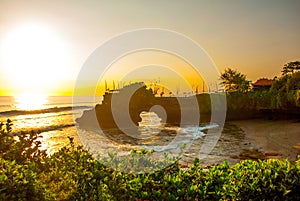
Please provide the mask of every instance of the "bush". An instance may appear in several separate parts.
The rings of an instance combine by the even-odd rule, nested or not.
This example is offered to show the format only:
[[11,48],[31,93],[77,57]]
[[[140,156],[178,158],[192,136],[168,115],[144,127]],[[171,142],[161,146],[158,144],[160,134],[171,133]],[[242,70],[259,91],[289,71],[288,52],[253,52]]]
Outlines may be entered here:
[[[4,141],[0,145],[1,156],[0,161],[0,200],[300,200],[300,157],[295,161],[271,159],[262,161],[245,160],[231,166],[226,162],[208,169],[201,168],[199,159],[194,160],[194,165],[185,170],[180,169],[177,162],[170,164],[171,159],[166,156],[163,161],[158,162],[153,159],[152,153],[145,150],[134,150],[128,157],[115,157],[118,155],[111,153],[106,159],[95,160],[92,155],[81,146],[75,147],[72,143],[51,156],[47,155],[35,148],[40,146],[34,139],[38,139],[38,134],[20,135],[19,141],[10,135],[10,120],[5,125],[1,124],[0,138]],[[158,168],[148,173],[141,173],[154,167]],[[116,171],[107,167],[116,167]],[[133,174],[133,172],[141,172],[138,174]],[[125,173],[120,170],[126,171],[131,173]],[[24,147],[14,147],[20,145]]]
[[20,165],[15,162],[17,161],[10,161],[0,158],[0,187],[1,185],[0,192],[0,200],[45,200],[46,191],[44,187],[45,186],[40,180],[39,182],[38,176],[34,169],[35,164],[31,163]]
[[12,122],[8,119],[4,125],[1,121],[0,124],[0,139],[1,143],[0,150],[0,154],[1,158],[8,160],[15,160],[17,164],[23,164],[27,162],[33,162],[37,168],[43,168],[44,160],[47,156],[46,151],[39,150],[41,143],[38,139],[40,137],[38,133],[32,132],[26,133],[22,132],[17,136],[12,136],[11,132]]

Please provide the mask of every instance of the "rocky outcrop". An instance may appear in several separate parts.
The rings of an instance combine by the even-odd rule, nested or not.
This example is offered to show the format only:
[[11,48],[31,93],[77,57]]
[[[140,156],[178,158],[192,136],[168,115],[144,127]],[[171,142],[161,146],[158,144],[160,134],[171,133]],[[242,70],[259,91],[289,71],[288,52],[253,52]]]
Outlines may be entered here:
[[[105,93],[103,102],[97,105],[94,109],[84,112],[82,116],[76,120],[80,127],[85,128],[99,128],[104,129],[125,127],[135,127],[141,120],[140,114],[144,111],[150,111],[154,112],[161,118],[163,123],[175,125],[190,124],[198,124],[201,122],[210,122],[210,100],[209,95],[205,95],[197,97],[155,97],[151,89],[148,89],[144,83],[135,83],[118,90],[110,91]],[[199,111],[195,106],[200,106],[200,114]]]

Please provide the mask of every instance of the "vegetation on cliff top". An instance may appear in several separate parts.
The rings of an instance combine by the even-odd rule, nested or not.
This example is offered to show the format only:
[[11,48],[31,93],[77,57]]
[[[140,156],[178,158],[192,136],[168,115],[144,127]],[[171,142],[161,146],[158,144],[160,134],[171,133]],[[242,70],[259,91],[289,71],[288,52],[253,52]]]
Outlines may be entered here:
[[270,109],[286,109],[298,107],[300,106],[300,99],[299,95],[300,83],[300,61],[295,61],[284,65],[282,72],[283,73],[281,77],[275,77],[272,84],[270,88],[266,90],[255,90],[251,89],[250,84],[251,82],[247,80],[245,75],[229,68],[225,70],[225,72],[221,74],[220,78],[227,94],[227,108],[229,111],[242,110],[251,111],[249,110]]

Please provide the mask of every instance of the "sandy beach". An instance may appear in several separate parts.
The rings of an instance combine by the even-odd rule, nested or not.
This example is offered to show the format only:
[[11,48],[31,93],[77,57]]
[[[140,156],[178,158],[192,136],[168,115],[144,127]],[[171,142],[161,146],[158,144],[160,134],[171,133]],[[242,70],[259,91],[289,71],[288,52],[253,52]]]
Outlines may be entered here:
[[241,150],[240,157],[246,157],[250,149],[250,152],[256,149],[257,153],[262,153],[263,155],[257,157],[260,158],[286,158],[292,160],[296,160],[298,155],[300,155],[300,122],[295,120],[282,120],[274,121],[258,119],[256,120],[233,121],[229,122],[241,128],[244,132],[245,136],[243,142],[242,142],[244,146],[251,145],[246,148]]
[[[252,120],[246,120],[226,122],[221,135],[216,145],[206,158],[201,159],[201,164],[204,166],[210,166],[219,164],[226,160],[231,164],[234,164],[242,160],[250,159],[254,160],[261,159],[275,158],[282,159],[288,158],[287,159],[295,161],[300,153],[300,122],[295,120],[280,120],[274,121],[259,119]],[[184,155],[182,162],[182,166],[187,166],[193,162],[193,157],[197,157],[198,150],[195,148],[203,146],[203,140],[199,140],[189,149],[190,153]]]

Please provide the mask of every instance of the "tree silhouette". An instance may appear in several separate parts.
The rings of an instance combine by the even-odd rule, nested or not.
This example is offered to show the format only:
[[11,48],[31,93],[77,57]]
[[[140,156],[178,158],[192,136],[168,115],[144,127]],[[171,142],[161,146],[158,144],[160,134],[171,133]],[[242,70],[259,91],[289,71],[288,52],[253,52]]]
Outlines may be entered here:
[[295,72],[300,70],[300,61],[293,61],[295,62],[290,62],[284,65],[282,72],[281,70],[282,74],[282,75],[286,75],[291,73],[291,74]]
[[241,92],[243,93],[248,91],[250,87],[250,80],[249,82],[246,78],[246,75],[242,74],[236,70],[235,70],[228,68],[226,68],[224,73],[222,73],[220,77],[225,88],[225,91],[228,92]]

